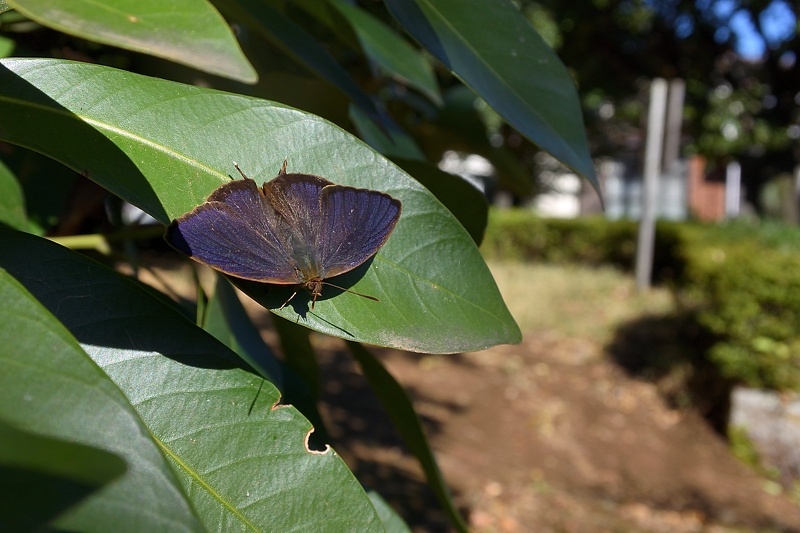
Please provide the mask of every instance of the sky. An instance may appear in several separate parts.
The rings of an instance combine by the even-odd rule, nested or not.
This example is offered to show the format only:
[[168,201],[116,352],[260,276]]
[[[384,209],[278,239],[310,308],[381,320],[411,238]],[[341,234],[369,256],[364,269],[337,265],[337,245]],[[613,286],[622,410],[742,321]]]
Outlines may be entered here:
[[[761,57],[769,44],[776,44],[793,36],[797,22],[789,3],[785,0],[774,0],[762,14],[760,22],[768,42],[764,41],[747,12],[743,10],[734,13],[730,21],[731,30],[736,34],[736,47],[739,54],[748,59],[757,59]],[[734,0],[719,0],[714,3],[713,10],[716,15],[723,18],[728,17],[735,8]],[[722,28],[719,37],[723,41],[727,35],[727,29]]]

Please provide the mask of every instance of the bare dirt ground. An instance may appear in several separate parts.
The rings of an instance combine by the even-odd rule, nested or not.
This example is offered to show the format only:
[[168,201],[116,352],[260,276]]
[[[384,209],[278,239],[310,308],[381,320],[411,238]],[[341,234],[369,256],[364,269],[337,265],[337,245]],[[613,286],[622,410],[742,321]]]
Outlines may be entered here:
[[[725,442],[697,414],[669,409],[652,384],[629,377],[592,341],[561,338],[541,332],[527,335],[522,345],[497,347],[484,352],[451,356],[420,356],[389,350],[380,351],[382,360],[413,397],[452,492],[474,531],[522,532],[645,531],[662,532],[725,531],[800,531],[800,509],[786,498],[766,493],[763,479],[731,455]],[[325,381],[340,384],[325,391],[325,412],[330,421],[335,447],[361,479],[380,492],[417,531],[449,531],[446,522],[420,472],[347,355],[327,340],[321,343]]]
[[[767,481],[735,458],[724,440],[699,413],[710,414],[701,404],[663,399],[671,375],[679,375],[687,358],[681,354],[680,323],[666,318],[674,311],[671,296],[665,289],[637,295],[631,279],[611,270],[523,265],[491,265],[496,280],[524,334],[523,344],[458,355],[428,356],[376,349],[386,366],[411,395],[451,489],[473,532],[651,532],[800,531],[800,508],[784,496],[767,493]],[[337,449],[361,480],[382,494],[416,531],[450,531],[446,521],[417,466],[339,341],[316,337],[326,384],[323,409]],[[648,381],[628,372],[643,360],[667,369],[660,380]],[[704,379],[695,379],[694,388],[706,387]]]
[[[682,344],[675,341],[680,324],[660,318],[672,312],[668,290],[636,295],[631,278],[609,270],[538,266],[493,266],[493,272],[506,301],[525,334],[521,345],[505,345],[475,353],[429,356],[384,349],[373,349],[412,397],[456,502],[475,532],[800,532],[800,508],[786,497],[767,492],[767,481],[735,458],[724,441],[698,413],[699,405],[675,408],[663,398],[664,384],[634,377],[628,372],[639,360],[679,361]],[[361,481],[378,491],[417,532],[452,531],[414,458],[410,455],[340,340],[314,334],[311,338],[318,351],[324,386],[322,412],[336,449]],[[251,301],[247,304],[257,322],[266,325],[268,313]],[[272,332],[264,335],[275,346]]]

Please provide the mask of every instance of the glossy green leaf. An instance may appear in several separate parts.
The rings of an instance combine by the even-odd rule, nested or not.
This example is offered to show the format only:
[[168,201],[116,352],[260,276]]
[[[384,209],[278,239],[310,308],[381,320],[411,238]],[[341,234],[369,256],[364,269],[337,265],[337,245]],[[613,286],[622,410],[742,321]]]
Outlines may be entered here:
[[390,75],[398,78],[425,95],[433,102],[441,103],[441,97],[432,67],[418,51],[381,21],[367,12],[356,6],[340,0],[329,0],[329,3],[333,6],[348,20],[357,36],[365,54]]
[[[281,340],[281,346],[286,362],[279,360],[271,349],[262,339],[259,331],[250,319],[233,287],[222,275],[218,275],[213,294],[209,298],[204,315],[203,328],[234,351],[246,362],[274,384],[282,393],[282,404],[295,406],[316,428],[311,437],[310,448],[322,450],[330,440],[317,406],[319,399],[319,374],[313,350],[308,339],[309,330],[276,317],[272,323]],[[295,362],[308,361],[313,367],[313,372],[299,374]]]
[[461,532],[467,531],[466,523],[456,507],[444,478],[436,462],[434,454],[426,437],[420,420],[407,393],[375,356],[358,343],[348,342],[348,348],[358,363],[373,392],[379,400],[409,449],[421,464],[432,490],[449,517],[452,524]]
[[32,148],[88,175],[93,180],[165,223],[201,203],[218,186],[231,180],[234,160],[258,182],[274,178],[286,158],[291,171],[322,175],[334,183],[386,191],[403,202],[403,213],[395,231],[374,259],[334,282],[380,299],[378,303],[328,287],[311,311],[308,295],[302,292],[285,307],[277,311],[295,289],[237,281],[249,295],[282,316],[310,328],[347,339],[429,353],[446,353],[485,348],[499,343],[518,342],[522,337],[472,239],[447,209],[420,184],[346,132],[315,116],[267,101],[148,78],[100,66],[54,60],[0,60],[0,116],[4,116],[0,139]]
[[565,66],[510,0],[386,0],[386,5],[394,16],[413,37],[473,89],[512,126],[539,146],[586,178],[599,190],[585,132],[579,98],[574,84]]
[[360,138],[381,154],[388,157],[399,157],[410,160],[426,161],[426,157],[414,139],[400,128],[394,121],[386,121],[382,128],[369,118],[365,113],[355,106],[350,106],[350,118]]
[[419,181],[439,199],[451,212],[468,232],[476,244],[480,246],[488,221],[489,204],[485,194],[463,178],[443,171],[428,163],[414,160],[393,159],[400,167]]
[[[120,391],[86,354],[66,329],[25,288],[49,291],[52,298],[69,297],[69,288],[50,283],[46,277],[18,282],[16,269],[46,257],[34,254],[15,266],[8,263],[8,256],[24,250],[20,243],[45,242],[38,238],[6,229],[0,229],[0,302],[0,337],[3,341],[0,351],[0,419],[23,431],[94,447],[122,457],[129,468],[122,478],[102,491],[91,495],[59,522],[59,526],[68,530],[92,531],[113,530],[118,531],[171,530],[202,531],[201,527],[174,474],[145,425]],[[83,297],[71,300],[76,308],[93,298],[84,288]],[[58,245],[44,243],[53,248]]]
[[203,329],[234,351],[246,362],[279,389],[283,388],[283,373],[280,363],[270,348],[264,342],[258,330],[250,320],[234,289],[222,275],[218,275],[216,281],[213,295],[209,299],[204,314]]
[[[95,447],[41,435],[31,431],[21,430],[0,419],[0,440],[3,444],[0,448],[0,464],[7,467],[48,472],[65,479],[70,479],[85,486],[101,487],[126,472],[126,463],[117,455]],[[2,272],[0,284],[15,284],[6,272]]]
[[315,425],[315,432],[312,436],[312,444],[318,447],[321,442],[329,442],[330,438],[324,421],[318,409],[321,392],[321,375],[315,352],[310,340],[310,331],[294,322],[275,316],[272,323],[275,331],[279,336],[281,351],[284,355],[284,402],[295,406]]
[[251,84],[257,80],[257,74],[245,57],[226,22],[207,0],[129,0],[109,2],[98,2],[90,0],[10,0],[9,5],[38,23],[65,33],[89,40],[160,57],[211,73]]
[[[44,531],[53,520],[126,472],[125,462],[118,456],[98,448],[20,430],[0,420],[0,531]],[[3,277],[0,284],[8,279]]]
[[371,99],[359,86],[323,45],[319,43],[317,38],[280,11],[263,1],[242,2],[234,0],[217,0],[224,10],[245,21],[264,37],[278,46],[285,53],[292,57],[322,79],[327,81],[347,95],[354,103],[373,117],[377,116],[377,112]]
[[30,227],[25,210],[25,205],[22,190],[16,178],[7,166],[0,160],[0,224],[4,224],[19,230],[27,231]]
[[[243,368],[235,355],[164,302],[134,282],[78,254],[43,239],[0,228],[0,265],[16,278],[73,333],[94,362],[83,359],[93,369],[96,381],[110,386],[116,397],[94,391],[92,409],[81,407],[88,399],[64,388],[54,391],[50,383],[37,385],[49,377],[46,364],[28,365],[32,376],[16,380],[7,372],[0,373],[3,395],[20,383],[14,402],[0,402],[0,410],[31,405],[45,414],[59,405],[71,413],[67,417],[79,435],[113,436],[120,446],[142,448],[139,455],[153,449],[161,463],[152,464],[148,472],[165,484],[172,472],[155,448],[156,443],[176,472],[186,494],[158,495],[156,482],[138,479],[136,494],[159,501],[142,503],[131,495],[126,503],[143,520],[163,509],[169,509],[174,522],[158,527],[130,526],[135,531],[174,531],[186,520],[178,513],[191,503],[208,531],[314,531],[325,530],[381,531],[379,520],[365,492],[332,449],[322,453],[308,452],[304,442],[312,426],[292,407],[276,405],[280,395],[273,385]],[[133,405],[141,419],[134,436],[116,431],[117,422],[107,420],[100,415]],[[2,337],[14,336],[52,359],[51,343],[4,316],[2,323],[17,327]],[[18,315],[25,326],[28,314],[15,308],[19,295],[5,294],[3,312]],[[59,368],[59,379],[77,388],[86,378],[72,377],[80,367]],[[32,417],[20,414],[18,423],[32,424]],[[28,348],[13,351],[28,356]]]

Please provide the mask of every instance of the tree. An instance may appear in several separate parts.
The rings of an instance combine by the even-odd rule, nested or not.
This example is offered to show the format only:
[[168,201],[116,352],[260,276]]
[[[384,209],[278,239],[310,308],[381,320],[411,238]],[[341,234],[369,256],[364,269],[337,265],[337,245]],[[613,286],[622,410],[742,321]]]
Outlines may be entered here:
[[[15,502],[4,524],[15,530],[52,524],[67,529],[193,530],[204,529],[404,530],[375,492],[366,493],[334,452],[324,447],[324,428],[315,407],[320,383],[308,330],[343,337],[396,426],[420,462],[455,527],[464,530],[407,395],[361,342],[427,353],[449,353],[520,341],[520,335],[477,249],[486,221],[486,203],[472,187],[430,165],[443,144],[418,144],[452,118],[474,120],[475,112],[453,118],[453,110],[482,100],[522,134],[592,181],[594,177],[574,87],[562,64],[511,3],[501,0],[419,3],[391,0],[368,10],[338,1],[292,3],[217,1],[139,2],[132,6],[44,1],[10,2],[0,21],[2,50],[19,56],[0,60],[0,139],[4,163],[0,168],[0,256],[2,400],[0,406],[3,464],[20,484],[4,486],[4,502]],[[404,204],[398,227],[371,264],[336,283],[379,298],[379,304],[331,290],[311,310],[303,294],[282,308],[289,289],[230,280],[272,313],[285,358],[279,360],[261,340],[228,281],[220,276],[209,299],[182,308],[164,295],[93,260],[37,236],[48,229],[80,228],[106,233],[78,237],[104,253],[130,251],[132,239],[146,247],[154,232],[90,219],[78,202],[67,202],[67,168],[164,224],[192,209],[233,176],[233,160],[261,182],[274,176],[285,159],[293,171],[321,175],[337,183],[387,191]],[[452,142],[493,151],[480,121],[476,129],[449,132]],[[65,205],[78,224],[54,216]],[[415,124],[415,137],[401,127]]]
[[[800,114],[797,110],[797,89],[800,85],[798,7],[782,0],[759,2],[724,2],[685,0],[661,0],[653,3],[626,0],[553,2],[544,0],[525,3],[523,9],[571,69],[581,91],[593,154],[614,153],[641,136],[640,125],[643,117],[646,81],[656,77],[685,79],[687,89],[685,114],[686,151],[705,155],[713,164],[735,159],[743,161],[745,183],[752,200],[756,200],[763,184],[780,172],[792,172],[800,160],[797,140],[800,136]],[[764,42],[763,54],[757,58],[743,58],[738,51],[746,35],[749,40]],[[768,22],[777,17],[785,22],[777,25]],[[741,30],[749,24],[753,27],[748,33]]]

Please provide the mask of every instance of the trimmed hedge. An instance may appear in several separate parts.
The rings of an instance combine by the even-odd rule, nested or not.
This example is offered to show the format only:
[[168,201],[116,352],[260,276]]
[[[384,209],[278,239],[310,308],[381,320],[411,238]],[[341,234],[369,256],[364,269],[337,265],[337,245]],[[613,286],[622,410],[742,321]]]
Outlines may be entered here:
[[[707,355],[725,377],[749,386],[782,390],[800,390],[800,229],[772,224],[736,223],[721,225],[658,223],[653,271],[655,282],[669,282],[685,310],[690,310],[697,325],[714,336],[715,340]],[[493,210],[482,248],[487,258],[564,263],[610,264],[630,272],[634,266],[637,223],[629,221],[609,221],[603,218],[559,219],[543,219],[526,210]]]
[[[485,257],[490,258],[526,261],[540,261],[552,263],[577,263],[593,265],[608,264],[629,272],[634,270],[638,227],[635,221],[610,221],[601,217],[586,217],[574,219],[541,219],[528,210],[518,209],[491,210],[489,222],[481,248]],[[663,282],[680,277],[684,266],[679,249],[682,239],[682,226],[674,223],[658,222],[656,229],[653,274],[655,282]]]
[[800,252],[792,246],[771,247],[752,237],[735,240],[712,238],[716,231],[700,236],[684,246],[686,266],[679,293],[685,305],[694,309],[697,322],[718,338],[708,355],[720,368],[724,375],[750,386],[780,390],[800,390]]

